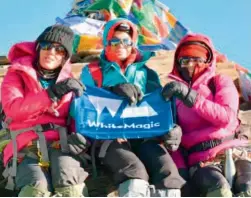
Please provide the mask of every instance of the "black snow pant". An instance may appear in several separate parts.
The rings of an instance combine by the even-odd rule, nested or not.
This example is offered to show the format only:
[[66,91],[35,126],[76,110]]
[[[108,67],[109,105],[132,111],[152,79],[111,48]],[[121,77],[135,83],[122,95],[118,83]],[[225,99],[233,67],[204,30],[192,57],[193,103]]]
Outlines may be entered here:
[[109,145],[106,154],[102,160],[103,164],[112,172],[114,181],[118,185],[123,182],[129,179],[141,179],[149,182],[150,184],[155,185],[155,189],[181,189],[184,184],[185,184],[185,180],[180,176],[177,168],[174,162],[168,152],[164,146],[160,145],[158,141],[152,140],[143,141],[139,142],[139,140],[130,140],[129,142],[119,143],[115,140]]
[[[221,165],[212,165],[201,168],[198,168],[188,183],[189,187],[191,190],[191,196],[205,196],[210,192],[212,192],[218,189],[230,189],[230,187],[225,177],[224,178],[224,174],[223,169],[225,168]],[[234,182],[232,190],[231,188],[233,195],[237,195],[241,193],[251,192],[251,162],[246,160],[238,160],[235,162],[236,166],[236,176]]]

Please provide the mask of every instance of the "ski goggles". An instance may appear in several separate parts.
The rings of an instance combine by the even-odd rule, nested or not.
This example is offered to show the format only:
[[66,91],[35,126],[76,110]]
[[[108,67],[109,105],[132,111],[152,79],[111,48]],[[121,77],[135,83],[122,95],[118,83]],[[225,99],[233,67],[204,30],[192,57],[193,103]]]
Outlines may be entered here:
[[66,52],[65,48],[61,45],[56,43],[46,42],[41,42],[39,43],[40,49],[48,51],[52,49],[55,49],[56,52],[60,54],[65,54]]
[[198,57],[180,57],[178,61],[181,66],[189,66],[192,62],[193,66],[194,64],[201,65],[204,63],[206,63],[206,60],[202,58]]
[[113,47],[115,47],[121,44],[126,47],[132,46],[133,44],[133,42],[129,39],[123,39],[113,38],[109,41],[109,45]]

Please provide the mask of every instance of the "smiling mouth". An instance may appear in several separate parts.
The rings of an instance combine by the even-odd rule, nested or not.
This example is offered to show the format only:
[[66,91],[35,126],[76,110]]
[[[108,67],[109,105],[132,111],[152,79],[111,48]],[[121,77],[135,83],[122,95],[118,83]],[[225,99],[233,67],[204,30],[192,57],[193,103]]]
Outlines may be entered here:
[[118,54],[124,53],[124,51],[117,51]]
[[45,60],[48,61],[54,61],[54,59],[50,57],[45,57]]

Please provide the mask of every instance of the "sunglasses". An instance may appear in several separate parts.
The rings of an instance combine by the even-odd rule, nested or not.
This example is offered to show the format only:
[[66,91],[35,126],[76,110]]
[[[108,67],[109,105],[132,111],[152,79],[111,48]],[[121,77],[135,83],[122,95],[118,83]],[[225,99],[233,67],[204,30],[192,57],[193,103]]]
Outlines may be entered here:
[[109,45],[115,47],[121,44],[126,47],[132,46],[133,44],[133,42],[129,39],[123,39],[113,38],[109,41]]
[[56,52],[61,54],[65,54],[66,52],[65,48],[61,45],[49,42],[40,42],[39,45],[40,45],[40,49],[48,51],[54,48]]
[[179,62],[181,66],[185,66],[189,65],[189,63],[197,64],[200,65],[207,62],[206,61],[206,60],[202,58],[198,57],[182,57],[180,58],[179,58],[178,62]]

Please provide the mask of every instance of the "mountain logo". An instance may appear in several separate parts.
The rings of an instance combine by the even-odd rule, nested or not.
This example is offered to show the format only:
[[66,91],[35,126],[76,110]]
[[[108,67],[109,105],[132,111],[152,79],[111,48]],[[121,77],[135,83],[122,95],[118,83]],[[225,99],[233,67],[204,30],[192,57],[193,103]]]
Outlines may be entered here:
[[117,112],[123,101],[124,100],[114,99],[106,98],[94,96],[89,95],[88,97],[90,102],[91,102],[97,111],[99,117],[101,115],[102,111],[106,108],[107,108],[109,112],[112,116],[113,117],[115,116]]
[[124,109],[122,113],[121,118],[128,118],[145,117],[149,117],[158,115],[158,114],[147,102],[143,102],[138,106],[131,106],[127,105],[125,109]]
[[[123,101],[124,100],[106,98],[95,96],[89,95],[88,97],[90,102],[92,103],[96,110],[98,114],[99,117],[105,108],[108,110],[112,117],[114,117],[116,114]],[[121,118],[129,118],[148,117],[156,116],[159,114],[145,101],[138,106],[134,105],[135,106],[130,106],[129,104],[124,108],[120,117]]]

